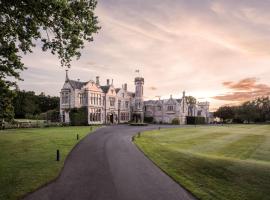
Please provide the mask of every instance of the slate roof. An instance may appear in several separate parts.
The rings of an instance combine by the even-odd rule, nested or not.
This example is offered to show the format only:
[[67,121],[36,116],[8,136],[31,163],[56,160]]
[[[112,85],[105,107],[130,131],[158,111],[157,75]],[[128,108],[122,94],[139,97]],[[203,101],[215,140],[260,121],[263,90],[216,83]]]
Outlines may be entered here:
[[110,87],[111,86],[100,86],[100,88],[104,91],[102,92],[107,93]]
[[115,91],[116,89],[116,93],[117,93],[122,89],[120,88],[116,88]]
[[89,82],[82,82],[73,80],[69,80],[69,82],[74,89],[81,89],[82,87],[88,83]]
[[135,93],[131,92],[127,91],[129,92],[127,92],[129,96],[134,97],[135,97]]

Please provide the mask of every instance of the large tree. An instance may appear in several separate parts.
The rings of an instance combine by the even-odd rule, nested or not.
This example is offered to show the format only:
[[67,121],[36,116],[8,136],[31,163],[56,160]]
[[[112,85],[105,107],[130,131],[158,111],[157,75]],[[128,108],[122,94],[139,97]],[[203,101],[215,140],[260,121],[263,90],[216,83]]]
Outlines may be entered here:
[[[1,90],[6,91],[10,90],[16,81],[7,81],[10,80],[20,80],[20,71],[26,69],[21,60],[21,55],[31,53],[38,39],[42,45],[42,49],[45,51],[49,50],[52,54],[57,55],[62,66],[70,67],[71,58],[80,58],[80,51],[84,46],[84,41],[93,41],[93,36],[99,29],[97,18],[94,13],[97,2],[96,0],[0,0],[0,83]],[[0,118],[12,115],[5,112],[13,112],[9,101],[5,100],[14,96],[9,92],[0,92],[0,105],[5,107],[0,108]]]

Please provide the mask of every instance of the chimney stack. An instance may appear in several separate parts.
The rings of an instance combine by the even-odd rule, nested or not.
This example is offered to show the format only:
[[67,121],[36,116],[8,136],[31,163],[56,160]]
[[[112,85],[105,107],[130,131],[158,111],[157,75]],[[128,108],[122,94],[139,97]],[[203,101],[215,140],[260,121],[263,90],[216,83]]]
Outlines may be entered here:
[[99,85],[100,85],[99,76],[96,76],[96,84]]
[[110,84],[110,80],[108,78],[107,80],[107,86],[111,85]]
[[125,83],[124,86],[124,90],[127,91],[127,83]]

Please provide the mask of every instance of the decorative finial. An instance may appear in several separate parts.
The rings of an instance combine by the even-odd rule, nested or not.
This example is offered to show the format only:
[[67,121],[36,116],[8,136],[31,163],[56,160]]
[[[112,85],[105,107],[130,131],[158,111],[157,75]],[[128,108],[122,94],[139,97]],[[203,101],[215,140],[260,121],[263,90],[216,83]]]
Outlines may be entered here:
[[138,69],[136,69],[135,72],[137,75],[135,76],[140,77],[140,70]]

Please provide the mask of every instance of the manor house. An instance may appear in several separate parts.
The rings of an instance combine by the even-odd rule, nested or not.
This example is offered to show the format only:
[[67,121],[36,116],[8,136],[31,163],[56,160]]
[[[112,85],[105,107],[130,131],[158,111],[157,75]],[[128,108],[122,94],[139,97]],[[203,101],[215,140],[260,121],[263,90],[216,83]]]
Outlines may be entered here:
[[175,99],[171,96],[169,99],[161,100],[154,100],[144,101],[143,95],[144,78],[140,76],[136,77],[134,82],[135,84],[135,92],[128,91],[127,84],[123,84],[121,88],[115,88],[112,80],[107,79],[107,85],[101,85],[99,77],[97,76],[95,81],[92,80],[85,82],[78,80],[70,80],[68,76],[68,71],[66,71],[66,76],[64,85],[60,93],[60,110],[61,122],[66,123],[70,123],[70,109],[75,108],[86,107],[88,115],[88,124],[112,124],[123,123],[133,120],[131,121],[143,122],[144,117],[152,118],[157,123],[171,123],[173,119],[178,118],[181,124],[186,124],[186,116],[201,116],[207,119],[209,114],[209,103],[207,102],[198,103],[195,105],[189,105],[187,102],[184,91],[183,94],[182,99]]

